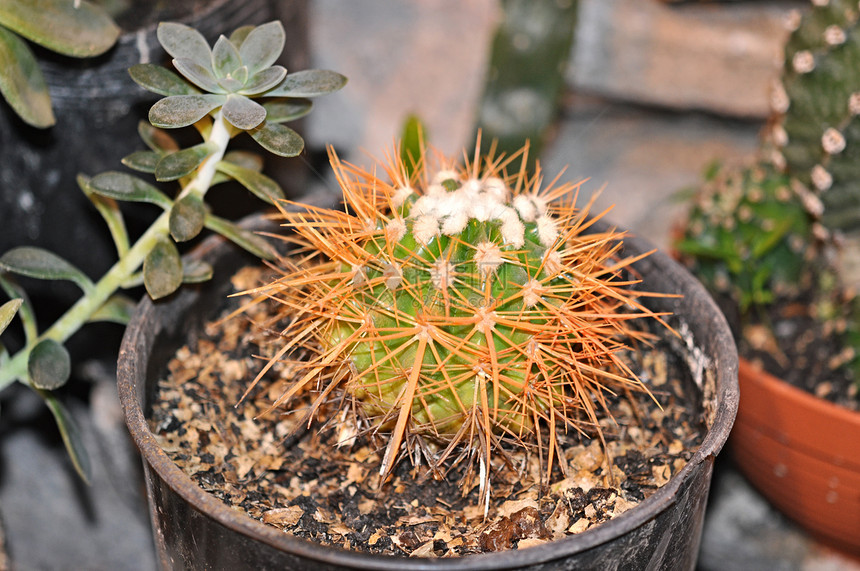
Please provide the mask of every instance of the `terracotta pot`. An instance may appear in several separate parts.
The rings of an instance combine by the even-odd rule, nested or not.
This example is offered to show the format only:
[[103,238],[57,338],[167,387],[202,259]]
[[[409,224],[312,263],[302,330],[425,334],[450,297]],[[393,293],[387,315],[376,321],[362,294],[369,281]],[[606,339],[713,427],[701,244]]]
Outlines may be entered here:
[[742,396],[736,422],[731,439],[731,449],[739,469],[774,506],[822,541],[860,556],[860,413],[830,403],[792,386],[743,360],[740,364],[739,380]]
[[[216,239],[208,239],[194,255],[213,263],[216,280],[196,289],[185,289],[164,303],[142,301],[125,335],[118,362],[119,395],[131,434],[143,456],[148,496],[160,563],[164,569],[313,569],[469,570],[646,569],[694,569],[696,561],[715,456],[728,438],[738,404],[736,348],[725,320],[701,285],[676,263],[659,252],[638,263],[647,290],[678,293],[684,297],[649,299],[649,306],[658,311],[671,311],[678,316],[679,348],[697,381],[688,388],[701,405],[699,413],[708,427],[703,443],[687,465],[667,484],[637,506],[615,518],[578,535],[526,549],[457,558],[435,559],[383,557],[326,547],[281,532],[231,508],[204,491],[167,457],[149,430],[146,418],[156,391],[155,384],[171,356],[211,318],[229,289],[229,276],[249,259]],[[625,253],[635,254],[653,249],[646,242],[625,240]]]

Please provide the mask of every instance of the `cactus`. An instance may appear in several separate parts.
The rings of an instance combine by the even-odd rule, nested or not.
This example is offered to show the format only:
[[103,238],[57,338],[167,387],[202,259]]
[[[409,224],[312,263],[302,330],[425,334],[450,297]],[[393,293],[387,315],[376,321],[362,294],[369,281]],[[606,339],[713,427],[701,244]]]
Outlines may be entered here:
[[296,233],[284,239],[298,243],[301,261],[285,259],[282,278],[260,290],[282,303],[288,324],[278,358],[301,346],[312,351],[299,377],[275,404],[282,405],[309,389],[320,388],[309,415],[316,416],[328,397],[345,392],[358,411],[356,419],[362,429],[389,438],[379,471],[385,477],[402,454],[424,454],[430,466],[441,467],[447,458],[471,456],[480,468],[482,493],[487,494],[490,460],[502,441],[537,448],[548,472],[558,459],[557,430],[573,430],[603,437],[597,422],[607,407],[607,394],[646,389],[620,355],[628,343],[649,339],[650,334],[633,326],[634,318],[662,319],[637,301],[646,294],[628,288],[637,281],[628,274],[634,259],[621,257],[620,231],[590,232],[589,208],[574,206],[580,185],[545,183],[542,172],[505,176],[505,167],[516,158],[480,157],[480,151],[463,167],[424,148],[411,178],[399,157],[380,166],[388,181],[330,155],[343,194],[346,211],[309,207],[297,212],[282,208],[283,221]]
[[[704,185],[698,191],[683,234],[674,244],[682,262],[712,293],[730,318],[737,317],[735,334],[745,340],[741,347],[763,349],[773,353],[779,338],[773,325],[774,310],[796,314],[800,306],[806,306],[806,314],[818,321],[817,336],[831,338],[844,349],[828,361],[829,372],[844,371],[860,383],[860,300],[851,288],[846,287],[835,261],[833,237],[818,221],[822,208],[817,196],[798,180],[786,174],[768,161],[760,161],[752,166],[741,169],[727,169],[716,165],[709,169]],[[764,330],[759,325],[767,326],[767,336],[760,335]]]
[[777,162],[784,164],[785,170],[819,193],[824,206],[822,222],[827,228],[842,231],[860,230],[860,120],[856,120],[860,110],[860,32],[857,2],[842,0],[817,0],[805,15],[793,11],[789,24],[792,32],[785,48],[785,62],[781,81],[776,83],[770,100],[776,118],[768,136],[776,148]]
[[765,161],[753,166],[735,171],[714,165],[706,175],[706,182],[698,194],[683,236],[675,245],[684,262],[713,294],[735,300],[742,317],[751,309],[770,303],[778,296],[793,296],[801,288],[812,286],[810,270],[816,258],[817,246],[814,218],[810,210],[818,208],[816,198],[801,185]]

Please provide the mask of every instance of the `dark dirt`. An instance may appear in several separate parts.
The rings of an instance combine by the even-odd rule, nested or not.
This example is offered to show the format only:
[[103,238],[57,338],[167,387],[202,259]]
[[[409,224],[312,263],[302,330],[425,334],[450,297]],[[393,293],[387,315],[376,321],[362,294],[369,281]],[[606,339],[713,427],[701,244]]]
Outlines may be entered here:
[[[847,306],[841,308],[847,315],[839,316],[839,301],[833,301],[837,317],[824,321],[816,318],[815,313],[817,308],[806,299],[782,299],[770,305],[766,315],[758,315],[754,323],[740,326],[737,318],[729,320],[737,338],[740,356],[758,365],[766,371],[790,384],[825,400],[852,410],[860,410],[860,387],[855,379],[855,372],[849,363],[855,356],[853,350],[845,346],[842,337],[849,310]],[[730,308],[726,316],[737,315],[737,311]]]

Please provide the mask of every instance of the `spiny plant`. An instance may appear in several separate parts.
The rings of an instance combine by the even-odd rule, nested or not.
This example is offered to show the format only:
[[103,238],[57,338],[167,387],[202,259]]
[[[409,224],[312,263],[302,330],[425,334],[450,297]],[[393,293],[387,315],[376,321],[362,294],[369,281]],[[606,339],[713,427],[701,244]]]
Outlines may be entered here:
[[805,15],[795,11],[790,19],[792,32],[785,46],[785,61],[781,80],[776,83],[771,96],[771,104],[776,116],[769,137],[775,146],[777,162],[784,165],[785,171],[819,193],[824,206],[821,222],[828,228],[843,231],[857,230],[860,226],[860,119],[860,45],[859,8],[856,2],[845,0],[815,0]]
[[115,44],[121,30],[102,7],[86,0],[1,0],[0,5],[0,93],[20,118],[30,125],[41,128],[51,127],[55,122],[49,91],[34,54],[25,39],[59,54],[79,58],[93,57],[103,54]]
[[812,269],[817,262],[821,244],[815,235],[815,213],[820,210],[817,200],[804,186],[764,160],[750,167],[732,170],[715,163],[707,170],[704,183],[697,193],[683,235],[675,244],[684,262],[711,292],[722,298],[736,300],[743,321],[752,312],[756,312],[779,297],[795,296],[800,289],[814,287]]
[[622,256],[621,231],[593,231],[588,207],[575,207],[579,185],[546,183],[539,166],[531,177],[524,168],[507,177],[506,166],[517,157],[481,156],[479,151],[463,165],[423,148],[412,169],[395,154],[379,165],[381,177],[330,155],[344,198],[345,211],[314,207],[281,212],[285,226],[295,231],[283,239],[296,244],[301,257],[281,259],[283,277],[255,291],[282,304],[286,340],[269,366],[300,348],[312,356],[299,362],[298,378],[275,403],[277,407],[318,388],[307,421],[324,414],[323,404],[339,393],[347,398],[334,399],[357,409],[355,430],[387,438],[379,473],[386,477],[401,457],[424,458],[439,473],[469,457],[469,474],[478,466],[482,500],[488,502],[491,459],[505,456],[503,441],[537,450],[548,475],[559,458],[560,431],[574,430],[602,437],[599,421],[607,412],[609,393],[646,389],[620,355],[630,343],[650,338],[631,321],[643,317],[661,319],[638,301],[648,294],[629,288],[638,281],[627,273],[637,258]]
[[[204,37],[191,27],[174,23],[161,23],[156,34],[180,75],[156,64],[140,64],[129,69],[133,79],[143,87],[165,97],[153,105],[148,116],[152,124],[141,123],[138,132],[149,149],[133,153],[122,161],[132,169],[153,175],[158,182],[178,182],[179,190],[173,199],[148,181],[126,172],[113,171],[77,179],[80,187],[106,221],[117,248],[118,260],[96,283],[67,261],[46,250],[27,246],[11,249],[0,258],[0,287],[13,299],[0,307],[0,323],[5,327],[16,313],[21,317],[26,343],[11,357],[0,345],[0,389],[17,380],[35,389],[46,401],[57,421],[77,470],[88,479],[88,460],[70,416],[52,391],[64,385],[70,375],[70,356],[62,344],[88,321],[110,321],[126,324],[134,307],[131,299],[117,290],[142,285],[154,300],[170,295],[183,283],[204,281],[211,277],[212,267],[182,261],[177,244],[193,239],[206,227],[260,257],[273,258],[272,246],[258,236],[208,211],[204,196],[214,185],[234,180],[269,204],[285,197],[278,183],[262,173],[262,158],[253,152],[227,150],[234,137],[245,132],[271,153],[289,158],[303,151],[303,138],[283,124],[309,113],[313,104],[308,98],[336,91],[346,83],[343,75],[318,69],[291,74],[275,63],[283,49],[286,35],[280,22],[274,21],[260,26],[238,28],[229,38],[221,36],[211,49]],[[30,301],[10,273],[39,279],[72,281],[84,292],[78,301],[50,327],[39,333]],[[153,203],[163,211],[135,242],[131,244],[118,201]],[[162,128],[173,129],[193,125],[203,142],[184,148]]]

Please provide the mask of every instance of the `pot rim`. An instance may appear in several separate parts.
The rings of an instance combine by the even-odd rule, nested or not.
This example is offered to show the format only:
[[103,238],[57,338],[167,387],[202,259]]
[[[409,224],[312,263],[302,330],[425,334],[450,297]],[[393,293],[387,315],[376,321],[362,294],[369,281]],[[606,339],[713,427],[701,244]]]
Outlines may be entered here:
[[[713,321],[711,345],[724,347],[720,355],[709,355],[715,370],[716,404],[713,420],[699,448],[684,468],[651,496],[626,512],[585,532],[525,549],[470,555],[457,558],[424,559],[368,554],[326,546],[282,532],[233,509],[202,489],[171,460],[155,440],[137,400],[134,378],[144,378],[147,371],[146,352],[137,349],[151,343],[155,333],[137,325],[142,318],[156,315],[159,306],[144,296],[125,332],[119,354],[117,375],[119,396],[129,430],[145,462],[191,506],[233,531],[256,538],[272,547],[309,559],[329,564],[349,566],[356,569],[401,570],[497,570],[542,563],[585,551],[624,535],[655,518],[674,503],[677,492],[702,464],[712,462],[725,444],[737,413],[739,394],[737,379],[738,365],[735,344],[723,315],[698,281],[663,252],[656,251],[646,240],[628,235],[624,239],[625,251],[654,252],[636,265],[642,273],[655,273],[671,276],[677,291],[685,291],[687,297],[676,301],[681,308],[694,296],[700,305],[697,310]],[[211,255],[227,241],[216,235],[206,239],[195,252],[195,258]]]
[[860,411],[855,411],[826,400],[799,388],[768,372],[758,365],[744,358],[739,357],[739,375],[754,378],[761,384],[773,392],[814,411],[819,414],[823,414],[860,427]]

